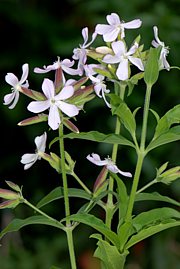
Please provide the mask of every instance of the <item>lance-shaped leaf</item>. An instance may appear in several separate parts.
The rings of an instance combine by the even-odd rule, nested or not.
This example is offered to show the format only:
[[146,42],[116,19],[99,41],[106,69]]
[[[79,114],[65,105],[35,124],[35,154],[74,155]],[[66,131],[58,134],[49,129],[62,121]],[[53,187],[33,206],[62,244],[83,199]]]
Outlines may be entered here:
[[[40,208],[56,200],[64,198],[64,194],[63,187],[57,187],[54,189],[44,197],[38,202],[37,207]],[[81,199],[91,200],[92,198],[92,196],[83,190],[81,189],[73,188],[69,188],[68,191],[68,196],[70,197],[83,198]]]
[[155,201],[166,202],[174,205],[179,207],[180,206],[180,202],[177,201],[167,196],[164,196],[158,193],[159,192],[154,192],[152,193],[140,193],[136,194],[135,201],[135,202],[144,201]]
[[69,220],[71,220],[85,224],[95,229],[107,238],[112,244],[118,248],[119,244],[119,240],[117,235],[106,226],[103,221],[93,215],[88,214],[84,213],[78,213],[80,214],[75,214],[63,219],[62,221]]
[[114,94],[110,94],[111,101],[112,113],[113,115],[117,115],[124,126],[129,132],[134,139],[135,136],[136,126],[136,122],[133,114],[127,105],[121,98]]
[[6,226],[6,228],[2,230],[0,234],[0,238],[1,238],[6,234],[10,232],[13,232],[18,231],[22,228],[28,225],[36,224],[40,224],[52,226],[58,228],[62,229],[65,227],[58,221],[54,220],[54,221],[47,218],[43,216],[41,216],[37,215],[39,216],[34,216],[24,219],[15,219]]
[[98,239],[97,246],[98,244],[98,246],[94,254],[94,256],[100,259],[103,266],[103,269],[119,269],[124,268],[124,266],[127,254],[128,254],[128,251],[125,251],[125,252],[121,254],[118,250],[117,247],[110,245],[107,241],[103,240],[101,236],[94,234],[96,235],[92,235],[91,238],[95,238]]
[[175,227],[180,225],[180,220],[177,221],[173,219],[169,219],[171,220],[168,220],[164,223],[162,223],[152,226],[142,229],[138,234],[132,236],[128,242],[127,243],[125,247],[126,251],[128,249],[139,242],[157,233],[166,229]]
[[[97,142],[101,142],[110,144],[114,144],[125,145],[135,148],[134,144],[130,141],[124,137],[120,135],[114,134],[104,134],[97,131],[91,131],[89,132],[81,132],[78,134],[72,133],[65,135],[64,134],[64,138],[68,138],[72,139],[76,138],[77,139],[82,139]],[[53,143],[57,141],[59,139],[55,139],[54,138]],[[51,144],[52,146],[52,143]]]
[[156,83],[157,80],[159,75],[159,53],[160,53],[159,49],[154,48],[150,48],[150,49],[146,65],[145,64],[144,79],[145,83],[149,86],[151,86]]
[[167,132],[173,124],[179,124],[180,122],[180,105],[178,105],[176,106],[170,110],[159,120],[157,125],[156,128],[154,136],[153,140],[162,134]]
[[43,122],[48,120],[48,115],[41,113],[43,114],[38,114],[37,116],[31,117],[22,121],[17,124],[20,126],[25,126],[38,123]]
[[168,131],[162,134],[155,139],[151,141],[146,149],[146,152],[148,152],[153,149],[165,144],[176,141],[180,140],[180,126],[177,126],[170,128]]

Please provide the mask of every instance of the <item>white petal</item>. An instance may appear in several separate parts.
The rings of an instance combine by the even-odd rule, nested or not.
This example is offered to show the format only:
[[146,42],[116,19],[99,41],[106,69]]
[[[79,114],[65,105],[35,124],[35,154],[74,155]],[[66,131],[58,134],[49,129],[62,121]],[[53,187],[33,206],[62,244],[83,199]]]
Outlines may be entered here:
[[5,77],[5,81],[9,84],[14,87],[19,83],[18,78],[12,73],[7,73],[7,75]]
[[107,63],[111,63],[109,64],[114,63],[119,63],[120,62],[120,58],[116,55],[111,55],[110,54],[106,55],[103,59],[103,62]]
[[70,67],[72,67],[74,65],[74,61],[72,59],[72,61],[68,59],[63,59],[65,60],[61,61],[61,65],[63,69],[63,66]]
[[8,105],[12,102],[15,97],[16,93],[14,92],[11,93],[4,96],[4,105]]
[[47,98],[47,99],[51,99],[54,98],[55,93],[54,84],[52,81],[46,78],[45,78],[42,85],[42,89],[44,93]]
[[91,155],[89,154],[86,158],[93,163],[99,166],[102,166],[107,165],[107,160],[102,160],[104,161],[101,160],[99,155],[97,154],[92,153]]
[[46,143],[47,137],[46,131],[43,135],[39,136],[36,137],[35,140],[36,147],[38,151],[44,152],[45,150]]
[[22,67],[23,72],[22,75],[22,76],[19,82],[21,84],[26,81],[26,80],[28,76],[29,70],[29,65],[28,64],[24,64]]
[[112,43],[112,48],[115,54],[121,55],[125,53],[126,52],[126,48],[124,42],[120,41],[117,41]]
[[37,73],[47,73],[52,70],[47,69],[43,69],[36,67],[35,69],[34,67],[34,72]]
[[84,42],[83,45],[85,45],[87,43],[88,39],[88,28],[86,27],[82,29],[82,34]]
[[61,121],[60,118],[58,109],[56,105],[54,105],[50,107],[49,115],[48,120],[48,125],[53,129],[51,130],[55,130],[58,129]]
[[27,164],[33,162],[35,162],[36,161],[38,156],[36,156],[38,155],[34,153],[30,154],[32,153],[26,153],[28,154],[24,154],[21,158],[21,163],[23,164]]
[[109,24],[112,25],[118,25],[119,24],[120,26],[120,21],[119,16],[115,13],[111,13],[111,15],[107,15],[107,17],[106,17]]
[[57,101],[61,100],[65,100],[69,98],[74,94],[74,90],[73,86],[65,86],[60,92],[60,93],[55,96],[55,100]]
[[144,67],[141,59],[140,58],[132,57],[134,56],[129,56],[128,58],[131,63],[136,66],[142,71],[144,71]]
[[104,41],[107,42],[112,42],[113,41],[117,39],[115,38],[117,38],[120,31],[120,29],[118,28],[114,28],[112,26],[109,32],[104,34],[103,37]]
[[70,117],[76,116],[79,112],[79,110],[75,105],[66,103],[62,101],[58,101],[57,104],[61,111]]
[[108,166],[107,164],[107,169],[110,171],[114,173],[119,173],[123,175],[124,176],[128,177],[132,177],[132,174],[128,172],[124,172],[119,169],[118,168],[115,164],[109,164]]
[[50,106],[50,101],[48,100],[44,101],[33,101],[28,105],[27,109],[32,112],[37,113],[41,112],[49,108]]
[[123,80],[123,81],[128,79],[128,61],[129,60],[125,59],[119,64],[117,71],[116,72],[117,77],[121,80]]
[[[100,24],[98,24],[95,29],[95,32],[100,35],[103,35],[110,32],[112,28],[110,25]],[[114,30],[114,27],[113,28]]]
[[9,109],[13,109],[16,105],[19,99],[19,93],[17,90],[15,93],[15,97],[13,102],[9,107]]
[[125,23],[123,23],[123,27],[127,29],[132,29],[139,28],[141,26],[142,22],[140,19],[136,19],[129,22]]

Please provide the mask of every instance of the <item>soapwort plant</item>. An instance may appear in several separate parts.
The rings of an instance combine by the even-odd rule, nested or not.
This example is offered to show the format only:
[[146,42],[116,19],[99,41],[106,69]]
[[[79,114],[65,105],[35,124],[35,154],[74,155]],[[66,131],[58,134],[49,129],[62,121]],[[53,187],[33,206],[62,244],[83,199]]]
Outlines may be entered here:
[[[169,197],[156,192],[147,192],[148,188],[154,184],[170,184],[180,177],[180,166],[168,168],[168,160],[164,164],[159,161],[159,168],[155,168],[157,175],[141,188],[138,187],[139,181],[144,182],[142,171],[145,157],[155,148],[180,139],[180,105],[176,105],[160,117],[157,112],[151,109],[151,94],[160,72],[171,72],[172,68],[168,62],[167,58],[169,50],[158,36],[158,27],[154,26],[154,37],[149,49],[145,50],[139,34],[130,46],[126,41],[126,31],[135,31],[142,26],[142,22],[139,18],[128,22],[123,22],[115,12],[107,16],[107,24],[97,24],[91,38],[87,26],[82,31],[83,43],[73,50],[72,60],[67,59],[61,60],[59,55],[56,62],[42,68],[35,67],[33,72],[44,74],[48,72],[52,73],[52,80],[45,76],[40,91],[35,91],[30,88],[28,81],[29,66],[26,62],[22,67],[23,73],[20,81],[13,73],[8,73],[5,78],[6,82],[12,86],[12,93],[5,95],[3,103],[13,109],[17,104],[21,94],[26,95],[30,100],[27,110],[33,113],[30,118],[22,120],[18,125],[23,126],[40,124],[47,121],[47,127],[43,134],[37,134],[35,141],[35,149],[30,153],[22,155],[21,162],[25,169],[33,169],[33,165],[41,160],[47,161],[52,168],[56,170],[59,183],[57,187],[52,190],[35,205],[31,203],[24,197],[22,188],[11,181],[5,181],[10,189],[0,189],[0,197],[5,200],[0,204],[0,208],[14,208],[23,203],[33,209],[32,215],[25,219],[15,219],[0,232],[1,237],[10,232],[16,231],[27,225],[34,224],[42,224],[52,226],[65,232],[67,236],[71,268],[77,268],[73,238],[73,231],[82,223],[90,226],[97,232],[90,236],[97,240],[97,247],[93,255],[101,261],[101,269],[123,269],[130,248],[139,242],[159,232],[180,225],[180,214],[174,207],[179,207],[179,202]],[[112,152],[109,152],[109,156],[102,156],[100,152],[89,152],[89,156],[83,156],[88,165],[100,170],[90,189],[86,185],[86,181],[82,180],[75,171],[75,162],[71,157],[71,152],[67,152],[64,141],[70,139],[80,139],[102,143],[112,144]],[[97,98],[102,98],[104,105],[111,115],[116,118],[114,133],[102,133],[90,129],[87,133],[78,129],[78,115],[86,110],[86,103],[92,102]],[[128,100],[129,96],[137,93],[132,90],[138,86],[139,80],[144,86],[145,92],[142,117],[141,136],[137,135],[137,125],[136,116],[140,108],[132,110]],[[119,145],[133,149],[137,157],[136,166],[129,171],[123,171],[124,159],[117,165],[117,157],[122,155]],[[64,198],[65,216],[61,220],[53,218],[42,209],[46,204]],[[169,207],[154,208],[136,215],[133,209],[136,202],[154,200],[169,203]],[[88,201],[75,214],[71,214],[71,204],[70,197],[84,198]],[[149,113],[152,113],[156,120],[153,137],[147,141]],[[92,209],[98,205],[105,211],[105,219],[101,219],[94,215]],[[79,188],[71,188],[69,179],[71,176],[79,183]],[[50,132],[54,132],[54,138],[47,147],[48,136]],[[48,152],[52,145],[57,146],[59,153]],[[95,47],[96,38],[102,39],[102,46]],[[127,192],[126,180],[131,181],[131,191]],[[118,217],[114,218],[115,212]],[[76,124],[73,122],[76,117]]]

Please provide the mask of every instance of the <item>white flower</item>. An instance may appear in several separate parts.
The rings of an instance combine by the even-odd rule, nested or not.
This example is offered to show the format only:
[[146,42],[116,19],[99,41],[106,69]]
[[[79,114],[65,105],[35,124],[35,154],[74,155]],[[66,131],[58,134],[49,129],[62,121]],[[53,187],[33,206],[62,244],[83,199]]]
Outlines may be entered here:
[[141,26],[142,22],[140,19],[136,19],[126,23],[121,21],[119,17],[116,13],[111,13],[111,15],[107,15],[107,17],[106,18],[109,24],[110,25],[102,24],[98,24],[96,27],[95,32],[100,35],[103,35],[103,38],[105,42],[110,42],[115,41],[119,34],[122,40],[125,36],[125,30],[123,29],[133,29],[138,28]]
[[99,155],[94,153],[90,154],[92,155],[89,154],[86,158],[91,162],[98,166],[106,166],[106,168],[110,171],[114,173],[119,173],[123,175],[124,176],[128,177],[132,177],[132,174],[128,172],[124,172],[119,169],[118,168],[115,164],[110,158],[106,158],[103,160],[101,160]]
[[58,70],[56,69],[62,68],[63,71],[68,74],[73,75],[78,75],[79,73],[79,71],[71,68],[74,64],[74,61],[70,61],[69,59],[65,59],[61,61],[60,62],[60,57],[58,57],[58,60],[51,65],[45,66],[43,66],[43,69],[39,68],[38,67],[34,68],[34,72],[37,73],[45,73],[49,72],[53,70]]
[[121,80],[127,80],[129,76],[129,67],[128,63],[130,62],[134,65],[138,67],[141,71],[144,71],[144,67],[142,62],[140,58],[137,58],[132,56],[136,51],[138,49],[138,45],[136,42],[127,52],[126,47],[123,41],[117,41],[112,43],[112,47],[114,54],[115,55],[108,54],[103,58],[103,62],[110,64],[119,63],[116,73],[117,77]]
[[54,86],[53,81],[49,80],[50,79],[45,78],[42,85],[42,89],[44,93],[47,98],[47,100],[41,101],[33,101],[27,106],[28,110],[32,112],[37,113],[41,112],[47,109],[49,109],[48,123],[50,127],[54,130],[58,129],[59,126],[61,122],[59,111],[60,110],[64,113],[70,117],[72,117],[78,114],[79,110],[75,105],[64,102],[64,100],[68,99],[69,98],[74,94],[74,90],[73,86],[64,86],[60,92],[56,96],[55,94],[55,90]]
[[10,105],[9,108],[9,109],[13,109],[16,105],[19,99],[19,91],[21,87],[25,87],[28,88],[29,86],[27,79],[29,71],[29,67],[28,64],[24,64],[22,67],[22,71],[23,71],[21,79],[19,81],[18,78],[12,73],[7,73],[7,75],[5,77],[5,81],[12,86],[12,93],[8,94],[4,96],[4,105]]
[[36,161],[41,159],[40,155],[39,157],[39,152],[43,152],[44,154],[45,150],[47,137],[47,135],[45,131],[44,134],[40,136],[37,136],[35,139],[36,149],[35,153],[30,153],[24,154],[21,158],[21,163],[24,164],[24,169],[26,170],[32,166]]
[[97,33],[93,33],[92,38],[92,39],[88,44],[88,28],[86,27],[82,29],[82,34],[84,42],[82,45],[79,45],[79,48],[75,48],[73,51],[74,54],[73,54],[72,58],[76,60],[80,60],[78,61],[78,65],[79,75],[82,75],[84,70],[84,66],[86,62],[87,58],[87,54],[86,49],[87,48],[92,44],[95,39],[97,35]]
[[161,50],[159,62],[160,65],[160,69],[163,69],[164,68],[168,70],[168,71],[170,70],[170,66],[166,59],[167,54],[168,56],[169,51],[168,47],[166,47],[164,42],[160,41],[159,37],[158,36],[158,30],[157,26],[155,26],[153,27],[155,40],[152,41],[152,45],[156,48],[160,46],[161,46]]

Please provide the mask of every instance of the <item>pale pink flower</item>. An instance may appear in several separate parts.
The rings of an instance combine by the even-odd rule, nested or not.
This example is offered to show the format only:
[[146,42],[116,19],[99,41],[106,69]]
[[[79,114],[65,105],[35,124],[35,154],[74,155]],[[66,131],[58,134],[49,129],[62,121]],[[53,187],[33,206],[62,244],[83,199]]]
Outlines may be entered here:
[[21,158],[21,163],[24,164],[24,169],[26,170],[30,168],[36,161],[41,159],[40,155],[39,157],[39,152],[43,152],[44,154],[45,150],[47,137],[47,135],[45,131],[44,134],[40,136],[37,136],[35,139],[36,148],[35,153],[28,153],[24,154]]
[[122,40],[125,36],[125,29],[135,29],[140,27],[142,23],[143,22],[139,19],[136,19],[126,23],[120,20],[119,16],[115,13],[111,13],[111,14],[106,16],[107,22],[110,24],[98,24],[95,29],[95,32],[100,35],[102,35],[105,42],[111,42],[116,40],[118,36],[119,34]]
[[124,176],[128,177],[132,177],[132,174],[128,172],[124,172],[120,170],[110,158],[106,158],[103,160],[101,160],[100,156],[98,154],[92,153],[91,155],[89,154],[86,158],[91,162],[98,166],[106,166],[106,168],[110,171],[114,173],[119,173],[123,175]]
[[161,41],[160,40],[158,36],[158,30],[157,26],[154,26],[153,28],[154,32],[154,37],[156,39],[152,41],[152,45],[156,48],[161,47],[160,59],[159,60],[160,69],[163,69],[164,68],[169,71],[170,70],[170,66],[166,59],[166,55],[167,56],[169,52],[169,49],[166,45],[165,47],[165,43]]
[[50,79],[45,78],[42,85],[42,89],[47,99],[48,100],[40,101],[32,101],[27,107],[29,111],[36,113],[42,112],[46,110],[47,109],[49,109],[48,123],[50,127],[54,130],[58,129],[59,126],[61,122],[60,113],[58,112],[62,111],[65,114],[70,117],[76,116],[79,112],[79,109],[74,105],[63,101],[69,98],[74,94],[74,90],[73,86],[64,86],[60,92],[56,95],[55,94],[55,90],[53,81],[49,80]]
[[141,59],[133,56],[133,55],[136,51],[138,49],[138,45],[136,42],[127,52],[126,47],[123,41],[117,41],[112,43],[112,47],[114,54],[115,55],[109,54],[108,54],[103,58],[103,62],[110,64],[114,64],[119,63],[118,67],[116,71],[116,74],[120,81],[121,80],[127,80],[129,76],[129,62],[136,66],[142,71],[144,71],[144,67]]
[[70,68],[74,65],[74,61],[70,61],[69,59],[65,59],[61,61],[60,62],[60,58],[59,56],[57,61],[56,61],[51,65],[45,66],[44,64],[43,68],[37,68],[39,67],[34,68],[34,72],[37,73],[45,73],[62,68],[63,71],[68,74],[73,75],[77,75],[79,74],[78,70],[77,70]]
[[93,33],[92,35],[92,39],[89,43],[88,40],[88,28],[86,27],[82,29],[82,35],[84,42],[84,43],[79,45],[79,48],[75,48],[73,51],[74,54],[73,54],[72,58],[76,60],[78,60],[78,65],[79,75],[82,75],[84,71],[84,65],[86,64],[87,58],[87,54],[86,50],[94,41],[97,35],[97,33]]
[[27,63],[22,66],[22,71],[23,71],[21,79],[19,81],[18,78],[12,73],[7,73],[7,75],[5,77],[5,81],[12,86],[12,93],[8,94],[4,96],[4,105],[10,105],[9,108],[9,109],[13,109],[16,105],[19,99],[19,91],[21,87],[25,87],[28,88],[29,86],[27,79],[29,71],[29,67]]

